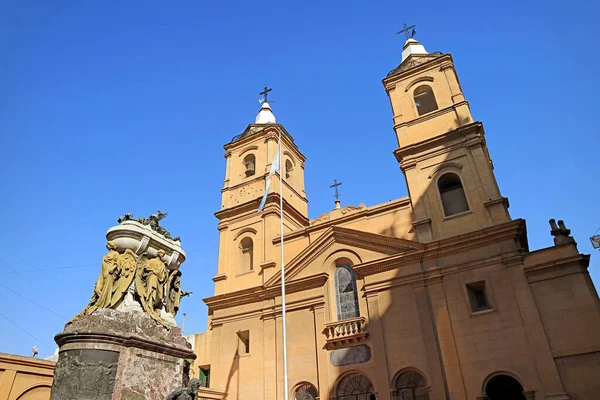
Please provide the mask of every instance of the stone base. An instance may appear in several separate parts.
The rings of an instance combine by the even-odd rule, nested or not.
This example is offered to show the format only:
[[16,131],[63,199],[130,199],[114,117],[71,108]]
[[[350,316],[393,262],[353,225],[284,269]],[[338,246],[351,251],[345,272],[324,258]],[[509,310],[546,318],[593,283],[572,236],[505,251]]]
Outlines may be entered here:
[[170,391],[187,384],[187,375],[186,360],[191,361],[197,357],[191,350],[191,345],[181,336],[180,329],[176,327],[169,330],[157,324],[145,314],[134,312],[124,312],[107,309],[98,309],[92,315],[84,316],[67,324],[64,331],[55,336],[55,340],[60,347],[59,359],[56,366],[51,396],[52,400],[163,400]]

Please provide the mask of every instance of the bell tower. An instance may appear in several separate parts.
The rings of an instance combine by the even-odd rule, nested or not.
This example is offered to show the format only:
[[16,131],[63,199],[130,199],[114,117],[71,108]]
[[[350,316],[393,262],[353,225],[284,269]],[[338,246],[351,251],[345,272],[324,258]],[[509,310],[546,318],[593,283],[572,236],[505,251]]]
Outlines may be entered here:
[[[218,229],[220,233],[218,272],[214,278],[216,295],[260,285],[276,272],[274,266],[279,265],[280,254],[273,240],[279,236],[280,229],[279,196],[279,188],[282,183],[284,232],[308,226],[308,204],[304,183],[304,166],[305,158],[296,145],[292,137],[281,124],[277,123],[269,103],[264,101],[254,123],[249,125],[243,132],[224,145],[226,162],[225,178],[222,193],[221,209],[215,215],[219,220]],[[279,135],[281,139],[281,162],[283,178],[278,169],[272,177],[263,211],[258,212],[259,204],[265,192],[266,180],[272,167],[272,163],[277,152]]]
[[438,52],[429,54],[417,40],[408,37],[404,46],[400,65],[388,73],[383,83],[391,102],[394,125],[398,146],[394,153],[406,180],[413,211],[413,228],[421,242],[427,242],[482,228],[510,220],[508,199],[502,196],[497,184],[485,139],[483,124],[473,120],[469,107],[462,90],[451,55]]

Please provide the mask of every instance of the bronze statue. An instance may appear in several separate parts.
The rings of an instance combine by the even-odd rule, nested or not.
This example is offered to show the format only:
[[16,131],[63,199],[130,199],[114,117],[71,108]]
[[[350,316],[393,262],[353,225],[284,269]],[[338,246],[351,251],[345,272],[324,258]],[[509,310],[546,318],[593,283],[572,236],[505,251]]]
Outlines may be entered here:
[[133,282],[137,261],[135,254],[131,249],[126,249],[124,253],[119,256],[119,262],[118,277],[114,283],[113,286],[112,298],[108,307],[112,308],[116,307],[125,295],[127,290]]
[[153,230],[164,236],[165,238],[176,241],[180,241],[180,238],[178,237],[174,239],[171,236],[170,232],[160,225],[161,220],[167,217],[168,213],[164,213],[157,209],[157,213],[151,215],[147,218],[142,218],[132,219],[133,214],[129,213],[119,218],[118,221],[120,223],[127,220],[132,220],[148,226]]
[[119,224],[125,221],[132,220],[132,218],[134,214],[132,213],[127,213],[119,218],[118,217],[118,222]]
[[181,289],[181,277],[182,273],[178,270],[173,270],[170,275],[167,284],[167,296],[166,311],[170,313],[175,316],[179,310],[181,298],[188,296],[193,292],[187,292]]
[[201,385],[199,380],[195,378],[192,378],[189,383],[189,387],[185,387],[174,389],[164,400],[198,400],[198,390]]
[[110,241],[106,243],[106,248],[110,251],[102,258],[101,272],[95,285],[92,297],[89,303],[83,311],[72,319],[73,320],[83,315],[87,315],[92,314],[97,308],[106,308],[111,304],[113,293],[113,286],[119,272],[119,260],[120,256],[116,249],[117,248],[114,242]]
[[142,307],[147,314],[157,322],[164,325],[163,321],[160,317],[160,310],[162,309],[164,298],[164,287],[168,276],[168,272],[162,258],[166,253],[162,250],[158,250],[156,258],[148,259],[145,252],[138,261],[136,273],[136,288]]

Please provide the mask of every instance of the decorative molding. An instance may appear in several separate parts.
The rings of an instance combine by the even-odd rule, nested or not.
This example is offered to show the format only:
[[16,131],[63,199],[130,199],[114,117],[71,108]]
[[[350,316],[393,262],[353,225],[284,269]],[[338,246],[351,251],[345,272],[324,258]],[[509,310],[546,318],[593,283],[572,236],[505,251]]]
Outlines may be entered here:
[[577,273],[586,273],[589,265],[590,255],[582,254],[575,254],[575,255],[544,262],[532,265],[527,265],[526,254],[524,260],[524,270],[528,279],[529,283],[539,282],[545,280],[558,278],[567,275]]
[[[362,248],[390,255],[407,252],[416,249],[423,249],[424,245],[417,242],[405,239],[391,237],[342,227],[333,225],[329,227],[321,236],[307,247],[286,265],[285,274],[289,277],[294,277],[320,255],[324,253],[329,247],[335,243],[351,246],[357,248]],[[279,272],[266,282],[265,286],[277,285],[281,278],[281,273]]]
[[[281,289],[280,285],[272,286],[263,285],[228,293],[226,293],[203,299],[206,305],[212,310],[222,309],[275,298],[281,296]],[[286,294],[289,294],[313,288],[321,287],[328,281],[328,274],[324,273],[319,274],[308,277],[286,282]]]
[[430,224],[432,220],[428,217],[423,217],[425,218],[421,218],[413,220],[412,225],[413,227],[417,227],[417,226],[426,224]]
[[274,268],[277,266],[276,262],[272,260],[269,260],[264,262],[259,265],[261,271],[263,271],[270,268]]
[[258,150],[259,148],[259,147],[255,145],[251,145],[243,149],[238,156],[238,158],[240,158],[246,153],[254,150]]
[[211,279],[215,282],[226,280],[228,278],[226,273],[221,273],[216,275]]
[[498,198],[490,199],[484,202],[485,207],[489,207],[496,204],[502,204],[507,208],[509,208],[509,202],[508,198],[504,197],[496,197]]
[[600,353],[600,345],[591,345],[589,346],[585,346],[565,349],[559,350],[553,350],[552,353],[553,358],[569,357],[570,356],[580,355],[592,353]]
[[247,233],[251,233],[254,235],[258,234],[257,233],[257,230],[253,228],[249,227],[245,227],[235,234],[234,241],[238,239],[241,235],[243,235]]
[[433,168],[428,177],[428,179],[432,179],[437,173],[439,171],[445,168],[456,168],[460,170],[462,170],[463,167],[461,163],[455,162],[445,162]]
[[425,82],[433,82],[434,80],[434,78],[429,76],[423,76],[415,79],[408,84],[405,90],[407,93],[410,88],[418,83]]

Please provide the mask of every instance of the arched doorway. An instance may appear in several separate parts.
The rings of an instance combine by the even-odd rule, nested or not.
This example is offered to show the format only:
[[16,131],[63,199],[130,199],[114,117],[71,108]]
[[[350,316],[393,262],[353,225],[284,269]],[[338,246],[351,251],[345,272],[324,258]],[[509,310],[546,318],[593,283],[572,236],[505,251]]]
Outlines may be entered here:
[[360,373],[352,373],[342,378],[339,382],[336,389],[336,400],[376,400],[376,397],[374,393],[374,389],[372,384],[368,377]]
[[425,377],[415,370],[407,370],[398,376],[395,382],[396,393],[394,397],[399,400],[429,400],[429,393]]
[[318,393],[316,389],[311,383],[305,383],[298,386],[294,392],[294,400],[316,400],[318,397]]
[[489,400],[526,400],[523,394],[523,386],[514,378],[507,375],[497,375],[489,380],[486,386],[486,395]]

